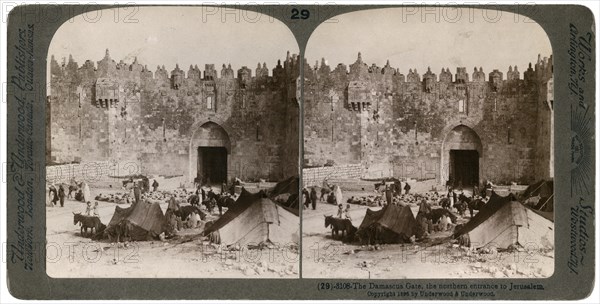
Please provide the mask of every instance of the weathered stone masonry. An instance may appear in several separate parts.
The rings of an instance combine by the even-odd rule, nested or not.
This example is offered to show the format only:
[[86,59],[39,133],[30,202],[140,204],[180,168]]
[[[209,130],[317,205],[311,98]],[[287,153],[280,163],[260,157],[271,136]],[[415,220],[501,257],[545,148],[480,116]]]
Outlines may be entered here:
[[296,57],[288,55],[283,64],[279,62],[270,75],[265,63],[259,64],[254,76],[249,68],[243,66],[235,75],[231,66],[223,65],[219,73],[212,64],[206,64],[203,74],[197,66],[190,66],[186,74],[178,65],[169,73],[164,66],[158,67],[154,73],[136,61],[130,64],[114,61],[107,50],[104,58],[95,64],[88,59],[81,67],[71,58],[61,64],[51,57],[51,95],[48,99],[48,113],[47,162],[52,163],[88,162],[92,161],[129,162],[139,165],[139,174],[187,175],[190,181],[196,177],[198,166],[198,146],[227,148],[227,178],[239,177],[246,180],[266,179],[275,181],[298,173],[298,99],[296,87],[299,69]]
[[475,68],[470,76],[464,68],[458,68],[454,76],[447,67],[438,76],[429,69],[423,76],[411,68],[406,76],[388,63],[382,68],[364,63],[359,52],[358,59],[348,68],[341,63],[332,70],[324,61],[312,67],[305,63],[304,136],[304,168],[329,165],[362,164],[362,177],[375,178],[389,176],[423,179],[435,178],[443,185],[450,177],[450,150],[476,150],[479,158],[479,182],[489,179],[497,183],[519,182],[524,183],[552,176],[552,63],[552,59],[538,57],[537,63],[528,67],[521,78],[520,72],[516,66],[509,68],[505,78],[502,72],[494,70],[486,76],[481,67]]

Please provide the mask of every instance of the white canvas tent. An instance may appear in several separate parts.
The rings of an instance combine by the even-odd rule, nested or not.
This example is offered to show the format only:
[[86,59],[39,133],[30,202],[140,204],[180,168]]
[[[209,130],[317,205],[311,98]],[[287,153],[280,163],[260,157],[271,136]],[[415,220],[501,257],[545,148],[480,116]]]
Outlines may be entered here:
[[230,245],[236,243],[241,245],[252,244],[257,244],[268,241],[278,244],[284,244],[292,242],[298,242],[298,217],[281,207],[277,205],[269,199],[263,198],[251,204],[248,208],[219,230],[222,244]]
[[231,208],[204,233],[206,234],[218,230],[220,235],[221,243],[225,245],[239,244],[240,246],[255,245],[269,242],[280,245],[285,245],[299,242],[299,217],[282,207],[276,204],[268,198],[257,195],[250,194],[243,189],[242,194],[234,206]]
[[525,248],[550,249],[554,248],[554,223],[539,213],[525,206],[519,202],[511,200],[505,200],[497,195],[498,201],[490,201],[471,221],[458,231],[456,235],[467,235],[471,247],[479,248],[490,247],[495,247],[501,249],[505,249],[511,246],[520,246]]

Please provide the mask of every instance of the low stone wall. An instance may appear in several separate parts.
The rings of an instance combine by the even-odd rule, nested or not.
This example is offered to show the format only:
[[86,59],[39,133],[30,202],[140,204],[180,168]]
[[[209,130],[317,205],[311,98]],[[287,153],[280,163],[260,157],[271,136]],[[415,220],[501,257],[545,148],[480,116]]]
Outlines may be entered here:
[[361,178],[362,174],[362,168],[360,164],[350,164],[348,165],[344,165],[324,167],[308,168],[303,169],[303,186],[321,186],[323,180],[340,179]]
[[48,166],[46,168],[46,181],[53,183],[68,183],[73,179],[90,183],[111,181],[120,177],[128,175],[141,174],[141,168],[140,164],[134,161],[128,162],[121,162],[99,161],[97,162],[76,163],[60,165]]

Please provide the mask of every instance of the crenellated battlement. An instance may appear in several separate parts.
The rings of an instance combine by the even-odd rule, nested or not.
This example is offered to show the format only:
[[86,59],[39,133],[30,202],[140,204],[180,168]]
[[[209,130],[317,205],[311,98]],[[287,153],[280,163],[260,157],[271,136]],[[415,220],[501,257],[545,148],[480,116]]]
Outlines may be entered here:
[[[434,73],[429,66],[423,75],[415,68],[409,68],[407,75],[400,72],[399,68],[392,67],[389,61],[382,68],[374,64],[369,65],[363,61],[362,55],[359,51],[356,62],[350,64],[348,70],[344,64],[340,63],[332,70],[322,57],[320,67],[318,61],[313,68],[305,63],[305,77],[308,81],[307,86],[311,88],[308,92],[319,90],[318,86],[331,87],[343,92],[346,109],[357,111],[370,110],[372,105],[376,100],[378,104],[389,102],[388,97],[380,98],[384,96],[401,96],[407,94],[437,94],[439,100],[442,96],[463,99],[470,102],[478,96],[485,96],[493,94],[499,94],[509,96],[535,95],[537,90],[552,77],[552,58],[538,58],[535,68],[530,65],[521,79],[520,71],[517,66],[509,66],[506,73],[496,68],[486,74],[481,66],[473,68],[473,72],[469,74],[466,67],[457,67],[454,76],[448,67],[442,68],[439,74]],[[317,102],[330,102],[327,98],[314,98],[308,93],[306,97]]]
[[[100,78],[108,78],[117,81],[124,80],[140,81],[147,80],[155,80],[164,81],[171,80],[174,88],[178,88],[185,79],[194,80],[210,80],[215,81],[233,79],[236,74],[230,64],[222,64],[221,70],[217,71],[214,64],[206,64],[202,72],[197,65],[190,65],[187,72],[180,68],[178,64],[170,71],[163,65],[158,65],[153,73],[147,66],[139,63],[137,57],[130,63],[126,63],[123,59],[118,62],[111,58],[109,50],[107,48],[103,59],[95,62],[88,60],[80,67],[70,54],[67,62],[64,57],[60,65],[53,55],[51,56],[50,71],[53,78],[61,81],[65,79],[85,81],[94,81]],[[252,82],[260,80],[270,82],[281,82],[287,78],[292,79],[298,77],[298,55],[290,55],[289,50],[283,63],[279,60],[274,68],[270,71],[266,62],[259,63],[254,73],[246,66],[240,67],[237,71],[237,77],[240,82]]]
[[316,62],[314,67],[309,67],[305,70],[313,71],[313,75],[323,79],[336,77],[345,73],[349,81],[358,80],[367,80],[371,82],[383,81],[390,78],[397,83],[412,83],[423,82],[425,91],[427,86],[436,83],[486,83],[492,86],[496,86],[503,82],[517,82],[522,81],[527,83],[540,82],[546,81],[552,77],[552,56],[542,58],[539,55],[535,65],[529,64],[529,66],[521,78],[519,69],[516,65],[508,67],[506,74],[498,69],[493,69],[488,75],[487,79],[482,67],[475,67],[472,74],[469,74],[466,67],[456,67],[456,72],[453,76],[449,67],[442,68],[438,78],[436,74],[432,72],[430,67],[422,76],[415,68],[409,68],[408,72],[406,76],[400,72],[399,68],[395,68],[391,66],[388,59],[384,67],[380,67],[373,63],[370,66],[363,61],[362,55],[359,51],[356,61],[349,65],[349,71],[343,63],[338,64],[333,70],[326,63],[325,58],[322,58],[320,67]]

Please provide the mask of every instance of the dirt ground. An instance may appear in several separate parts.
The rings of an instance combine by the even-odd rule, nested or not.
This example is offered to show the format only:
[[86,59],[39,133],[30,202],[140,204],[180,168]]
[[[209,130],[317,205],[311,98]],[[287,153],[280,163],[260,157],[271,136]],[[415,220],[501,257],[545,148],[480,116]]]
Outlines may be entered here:
[[[319,203],[316,210],[308,209],[303,210],[302,225],[303,236],[302,241],[302,277],[309,278],[399,279],[408,278],[531,278],[551,276],[554,270],[554,252],[524,251],[482,253],[474,252],[450,242],[433,245],[451,235],[451,231],[431,233],[428,240],[411,244],[387,244],[376,247],[357,244],[346,244],[331,238],[331,230],[324,227],[324,215],[336,215],[337,206]],[[359,205],[351,205],[351,217],[354,226],[358,227],[363,220],[367,207]],[[344,192],[344,199],[351,196],[367,196],[374,192]],[[410,206],[415,216],[418,210],[418,206]],[[468,221],[469,214],[464,218],[459,218],[459,221]],[[369,207],[378,211],[382,207]]]
[[[58,278],[206,278],[297,278],[299,274],[299,256],[297,248],[287,248],[243,249],[235,251],[221,250],[205,241],[198,239],[183,243],[174,239],[134,242],[119,245],[111,244],[108,240],[96,241],[80,236],[80,227],[73,224],[73,212],[84,212],[87,207],[84,203],[72,200],[67,200],[64,207],[46,207],[47,249],[46,263],[48,276]],[[116,204],[108,202],[99,202],[99,212],[102,223],[108,224],[114,212]],[[90,187],[93,198],[99,193],[107,194],[118,192],[123,190],[103,189]],[[183,229],[180,235],[193,235],[202,232],[197,229]],[[167,203],[162,203],[161,207],[164,213],[167,207]],[[216,214],[210,216],[214,218],[219,217],[215,207]],[[129,207],[125,203],[119,207]]]

